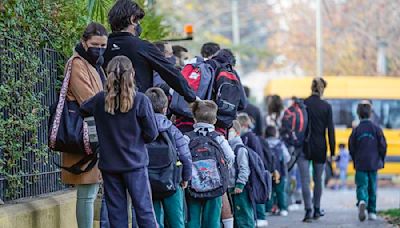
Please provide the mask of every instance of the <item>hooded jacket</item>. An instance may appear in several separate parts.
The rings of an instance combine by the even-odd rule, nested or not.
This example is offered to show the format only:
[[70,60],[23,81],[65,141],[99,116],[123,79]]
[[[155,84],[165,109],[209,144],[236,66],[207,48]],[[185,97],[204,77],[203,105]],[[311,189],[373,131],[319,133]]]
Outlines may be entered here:
[[349,146],[350,154],[353,160],[354,168],[359,171],[375,171],[384,167],[384,162],[386,154],[387,147],[386,140],[381,129],[369,120],[362,120],[359,125],[359,126],[354,129],[349,139]]
[[[229,143],[231,147],[235,152],[236,159],[235,160],[235,164],[231,167],[229,171],[230,175],[229,180],[229,184],[228,186],[232,188],[238,188],[243,189],[244,187],[247,183],[249,179],[250,174],[249,159],[248,150],[245,148],[241,138],[239,136],[229,140]],[[238,149],[236,148],[241,147]]]
[[173,138],[170,140],[174,140],[178,154],[178,159],[182,162],[183,166],[183,172],[182,177],[183,181],[188,181],[191,179],[192,169],[192,160],[190,152],[188,145],[188,141],[178,129],[173,125],[171,121],[167,119],[167,117],[161,114],[157,113],[156,112],[155,117],[157,128],[159,133],[168,131]]

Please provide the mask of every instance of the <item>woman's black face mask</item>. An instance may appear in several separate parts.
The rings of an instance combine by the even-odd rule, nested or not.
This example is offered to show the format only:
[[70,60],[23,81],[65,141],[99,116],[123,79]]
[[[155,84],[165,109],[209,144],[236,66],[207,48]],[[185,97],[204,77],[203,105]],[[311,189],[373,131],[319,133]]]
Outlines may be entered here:
[[94,64],[101,65],[103,61],[103,55],[106,49],[107,48],[93,47],[89,47],[86,52],[87,52],[88,56],[90,59],[91,64]]

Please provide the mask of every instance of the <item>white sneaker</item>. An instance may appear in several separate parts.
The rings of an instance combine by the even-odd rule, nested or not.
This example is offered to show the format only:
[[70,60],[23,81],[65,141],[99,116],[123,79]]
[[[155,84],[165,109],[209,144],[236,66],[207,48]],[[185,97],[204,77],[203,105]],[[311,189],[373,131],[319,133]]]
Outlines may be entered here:
[[359,210],[359,216],[358,214],[359,219],[361,222],[365,221],[366,217],[366,203],[364,201],[360,201],[359,204],[358,208]]
[[299,205],[297,204],[293,204],[288,206],[288,211],[297,211],[301,209]]
[[269,224],[267,220],[257,220],[256,223],[256,227],[259,228],[263,228],[268,226]]
[[284,210],[280,211],[280,216],[286,217],[287,215],[288,217],[288,211],[287,210]]
[[370,220],[374,220],[372,221],[377,220],[377,215],[374,213],[369,213],[368,215],[368,219]]

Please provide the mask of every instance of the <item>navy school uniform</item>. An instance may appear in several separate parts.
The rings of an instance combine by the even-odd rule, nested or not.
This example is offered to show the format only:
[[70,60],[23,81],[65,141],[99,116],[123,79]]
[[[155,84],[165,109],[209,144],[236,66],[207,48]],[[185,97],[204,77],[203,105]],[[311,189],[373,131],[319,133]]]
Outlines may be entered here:
[[114,116],[105,111],[105,93],[101,92],[81,105],[81,111],[84,116],[94,116],[96,124],[99,141],[99,168],[102,172],[104,183],[105,196],[108,212],[109,219],[111,227],[128,227],[127,200],[127,189],[132,199],[132,204],[135,209],[139,227],[156,227],[157,225],[152,204],[151,195],[147,172],[148,158],[147,150],[145,144],[154,141],[158,135],[158,132],[153,110],[150,101],[144,94],[137,92],[132,109],[126,113],[122,113],[117,109]]

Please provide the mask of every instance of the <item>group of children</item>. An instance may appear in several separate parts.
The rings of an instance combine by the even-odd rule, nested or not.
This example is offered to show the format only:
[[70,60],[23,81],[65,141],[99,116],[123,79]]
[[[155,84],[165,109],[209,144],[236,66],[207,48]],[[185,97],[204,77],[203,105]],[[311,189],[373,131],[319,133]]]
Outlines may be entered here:
[[[80,110],[87,115],[91,115],[95,117],[100,144],[100,160],[99,165],[104,179],[105,197],[109,213],[110,224],[114,227],[124,227],[127,223],[126,200],[126,188],[130,194],[136,214],[137,223],[141,227],[211,227],[220,227],[222,223],[226,227],[251,227],[267,225],[265,218],[266,211],[270,211],[273,204],[277,204],[281,216],[288,216],[286,188],[288,172],[287,164],[291,158],[284,142],[280,140],[276,126],[267,126],[265,139],[256,136],[251,131],[251,120],[247,114],[241,113],[232,123],[232,127],[228,129],[226,136],[216,132],[216,127],[218,107],[214,101],[206,100],[198,100],[191,104],[194,122],[193,131],[182,134],[166,116],[168,105],[168,98],[162,89],[154,87],[149,89],[143,94],[134,90],[134,69],[127,57],[119,56],[111,60],[108,70],[109,77],[105,91],[98,94],[83,104]],[[381,129],[368,121],[371,111],[371,105],[359,104],[358,113],[362,121],[352,134],[349,141],[350,152],[355,165],[358,203],[360,221],[366,218],[365,211],[367,208],[371,219],[376,218],[376,187],[377,169],[382,168],[386,151],[386,143]],[[264,203],[255,205],[248,187],[251,173],[250,150],[256,151],[261,157],[266,155],[262,145],[268,145],[268,150],[274,157],[272,197]],[[171,151],[176,151],[176,155],[164,154],[160,148],[160,154],[150,158],[151,165],[158,168],[148,170],[149,156],[146,149],[154,140],[161,143],[152,147],[153,153],[164,141]],[[234,218],[221,218],[223,199],[228,196]],[[165,187],[165,196],[155,195],[150,186],[156,182],[151,177],[158,177],[158,186]],[[169,183],[166,167],[173,167],[172,178]],[[169,162],[164,164],[162,159],[156,158],[168,155]]]

